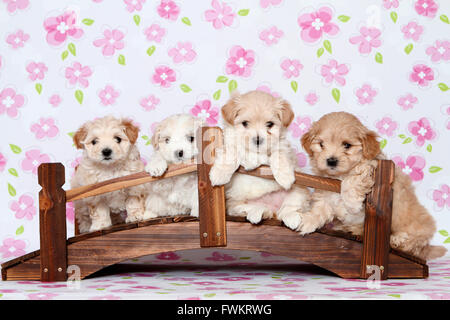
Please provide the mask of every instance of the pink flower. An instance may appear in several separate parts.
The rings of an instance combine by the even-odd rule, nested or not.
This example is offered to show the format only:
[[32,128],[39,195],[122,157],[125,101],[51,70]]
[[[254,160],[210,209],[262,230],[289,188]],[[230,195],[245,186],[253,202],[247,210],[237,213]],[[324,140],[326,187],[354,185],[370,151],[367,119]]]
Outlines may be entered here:
[[418,41],[420,37],[423,32],[424,28],[413,21],[412,21],[402,27],[402,29],[401,29],[404,34],[404,38],[407,39],[411,39],[415,41]]
[[15,216],[17,219],[21,219],[25,218],[28,220],[32,220],[34,215],[36,215],[36,208],[34,205],[34,201],[32,197],[28,195],[25,194],[21,196],[20,197],[18,201],[11,202],[10,209],[15,212]]
[[0,172],[3,172],[6,166],[7,162],[7,158],[1,153],[0,154]]
[[303,69],[303,65],[299,62],[301,61],[295,59],[291,60],[287,58],[288,59],[283,60],[280,66],[284,70],[283,74],[285,78],[298,77],[299,75],[300,70]]
[[16,10],[22,10],[28,7],[29,3],[29,0],[3,0],[3,2],[7,4],[7,11],[10,13],[15,13]]
[[361,88],[357,88],[356,93],[355,93],[358,99],[358,102],[363,105],[366,104],[370,104],[373,100],[373,98],[377,95],[377,91],[372,88],[369,84],[364,84]]
[[233,9],[224,2],[221,3],[217,0],[212,0],[211,5],[214,8],[211,10],[206,10],[204,14],[206,21],[212,22],[214,29],[220,29],[225,26],[232,26],[233,22],[236,15],[232,10]]
[[101,104],[105,106],[111,105],[115,103],[116,99],[119,95],[119,92],[114,89],[111,85],[106,85],[106,87],[102,90],[100,91],[98,95],[101,101]]
[[110,294],[108,295],[101,296],[97,296],[90,298],[88,299],[90,300],[120,300],[121,298],[121,297]]
[[376,123],[376,127],[377,127],[379,133],[383,135],[384,134],[390,137],[392,136],[394,132],[398,127],[398,123],[394,121],[389,117],[384,117]]
[[271,26],[273,27],[264,30],[259,33],[259,38],[266,43],[266,45],[270,46],[274,44],[278,43],[279,39],[284,35],[283,31],[278,29],[276,26]]
[[159,103],[160,103],[160,99],[156,98],[154,95],[150,95],[150,96],[142,98],[140,101],[140,105],[147,111],[149,111],[154,110]]
[[6,42],[10,45],[11,45],[13,49],[16,49],[24,46],[25,42],[29,40],[30,36],[27,34],[22,30],[19,30],[15,32],[17,33],[12,33],[7,35]]
[[198,101],[194,107],[190,110],[191,114],[197,117],[204,119],[208,125],[213,125],[217,124],[219,115],[219,109],[216,107],[212,107],[211,101],[209,100],[201,100],[203,101]]
[[218,278],[219,280],[228,281],[241,281],[250,280],[253,278],[249,277],[227,277],[223,278]]
[[228,61],[226,63],[226,70],[227,74],[231,74],[244,77],[248,77],[251,75],[252,67],[255,62],[255,55],[253,50],[245,50],[240,46],[236,45],[231,48]]
[[179,14],[180,10],[180,9],[173,0],[162,0],[160,4],[157,9],[158,15],[159,13],[160,17],[174,21],[176,20]]
[[3,240],[3,243],[1,247],[0,245],[0,253],[2,254],[2,258],[4,259],[12,257],[16,257],[24,255],[26,253],[25,251],[26,243],[22,240],[15,240],[12,238],[7,238]]
[[421,87],[427,86],[428,85],[430,81],[434,80],[434,71],[429,67],[423,64],[418,64],[414,66],[413,65],[413,70],[410,74],[409,79],[411,82],[415,82]]
[[75,219],[75,214],[73,202],[67,202],[66,205],[66,217],[67,221],[73,224]]
[[168,54],[173,59],[174,63],[189,62],[193,61],[195,58],[197,54],[196,53],[192,48],[192,43],[188,42],[178,42],[176,47],[169,49]]
[[33,149],[28,151],[25,153],[25,158],[21,161],[21,166],[24,171],[29,171],[36,176],[38,168],[41,163],[46,163],[51,161],[50,157],[46,154],[39,152],[41,151],[37,149]]
[[431,46],[426,49],[426,54],[430,56],[431,56],[431,60],[434,62],[437,62],[441,60],[447,61],[450,60],[450,41],[445,40],[443,41],[436,40],[435,45],[436,46]]
[[172,83],[176,81],[176,75],[174,70],[166,66],[162,65],[155,68],[155,72],[152,77],[152,82],[155,84],[159,85],[164,88],[168,88],[170,87]]
[[152,24],[151,26],[144,30],[144,33],[149,41],[154,41],[158,43],[160,43],[162,39],[165,35],[166,34],[166,30],[163,28],[162,28],[157,24]]
[[367,54],[371,52],[372,48],[376,48],[381,45],[381,41],[378,37],[381,35],[381,31],[374,27],[366,28],[368,27],[360,27],[360,35],[349,38],[350,43],[355,44],[360,44],[358,49],[361,54]]
[[36,138],[38,139],[42,139],[46,137],[51,138],[55,137],[58,134],[59,130],[57,126],[55,125],[54,120],[53,118],[40,118],[39,123],[33,123],[30,128],[31,132],[35,133]]
[[397,0],[383,0],[383,5],[385,9],[398,8],[399,4],[399,1]]
[[270,87],[266,85],[262,85],[256,88],[256,90],[260,91],[265,92],[272,95],[274,97],[278,97],[281,95],[278,93],[273,91],[272,92]]
[[143,6],[143,2],[144,4],[146,0],[124,0],[125,5],[128,12],[138,11],[142,10]]
[[47,18],[44,22],[44,27],[47,32],[46,40],[50,45],[57,46],[65,42],[68,37],[72,37],[78,40],[84,33],[82,29],[77,27],[76,14],[73,10],[70,12],[66,12],[61,15],[54,17]]
[[410,176],[410,178],[414,181],[419,181],[423,179],[424,175],[423,171],[422,170],[425,166],[426,163],[424,158],[420,156],[412,156],[412,155],[407,157],[406,161],[403,161],[402,157],[397,156],[391,159],[402,170],[402,172]]
[[18,114],[18,108],[22,107],[24,104],[25,100],[24,96],[20,94],[16,94],[15,90],[11,88],[4,88],[0,93],[0,115],[4,113],[6,111],[7,115],[12,118],[15,118]]
[[283,1],[281,0],[260,0],[260,6],[265,9],[266,8],[270,6],[274,6],[278,5]]
[[[227,254],[222,254],[219,252],[213,252],[211,257],[207,257],[206,260],[215,261],[233,261],[237,259],[232,256]],[[195,284],[210,285],[215,284],[217,283],[209,282],[200,282]]]
[[439,208],[444,208],[445,205],[449,210],[450,208],[450,187],[446,184],[442,184],[444,185],[440,185],[439,189],[437,189],[433,190],[433,194],[432,195],[433,199],[438,207]]
[[162,260],[179,260],[181,257],[175,253],[173,252],[164,252],[166,253],[161,253],[156,256],[157,259]]
[[43,63],[41,62],[37,63],[35,62],[31,62],[27,65],[26,69],[29,73],[29,79],[33,81],[37,80],[37,79],[41,80],[44,79],[45,74],[48,70],[47,66]]
[[60,106],[58,105],[60,104],[62,100],[60,96],[57,94],[53,94],[49,99],[49,103],[54,107]]
[[304,152],[297,152],[296,155],[297,159],[297,163],[300,168],[302,168],[306,166],[308,161],[308,158]]
[[328,61],[330,62],[329,63],[321,66],[321,74],[324,78],[325,82],[330,83],[334,82],[333,81],[333,80],[338,84],[342,86],[346,83],[345,79],[343,76],[347,74],[349,71],[348,67],[344,64],[339,65],[337,61],[333,59]]
[[431,127],[430,123],[427,118],[423,117],[423,118],[419,119],[419,121],[413,121],[408,124],[408,128],[409,132],[415,136],[416,136],[416,144],[419,146],[423,146],[426,140],[433,140],[436,136],[436,134]]
[[311,92],[306,95],[305,96],[305,102],[312,106],[316,104],[317,103],[319,99],[318,95],[314,92]]
[[331,8],[323,6],[318,11],[304,14],[298,17],[298,24],[302,30],[300,35],[303,40],[310,43],[313,43],[321,39],[321,38],[324,33],[330,35],[336,35],[339,31],[339,27],[335,24],[331,22],[333,15]]
[[410,93],[406,94],[408,95],[403,96],[398,99],[397,104],[402,107],[403,110],[405,110],[413,108],[415,103],[417,103],[418,99]]
[[75,86],[78,82],[83,88],[87,88],[89,86],[89,82],[86,78],[91,76],[92,74],[92,69],[88,66],[83,66],[78,62],[74,62],[71,67],[67,67],[65,70],[65,75],[66,79],[68,79],[70,84]]
[[416,12],[420,15],[427,17],[434,18],[438,9],[438,7],[437,3],[433,0],[417,0],[414,7],[415,7]]
[[103,47],[102,54],[107,57],[114,55],[115,50],[120,50],[124,48],[124,42],[122,41],[124,37],[124,33],[117,29],[109,30],[111,29],[106,29],[103,34],[105,38],[98,39],[93,42],[94,46],[99,47]]
[[298,116],[292,124],[290,125],[289,129],[292,133],[293,138],[297,138],[301,136],[309,130],[311,126],[312,122],[310,117],[303,117]]

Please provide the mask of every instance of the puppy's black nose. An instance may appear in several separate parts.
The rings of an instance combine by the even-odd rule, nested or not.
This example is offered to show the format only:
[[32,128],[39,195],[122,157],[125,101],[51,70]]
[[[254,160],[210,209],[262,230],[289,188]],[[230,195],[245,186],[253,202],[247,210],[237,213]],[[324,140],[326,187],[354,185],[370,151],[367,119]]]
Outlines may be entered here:
[[338,163],[338,159],[335,158],[335,157],[331,157],[327,159],[327,165],[330,167],[336,167]]
[[178,150],[176,151],[175,152],[175,156],[179,158],[182,158],[184,153],[183,150]]
[[106,148],[102,150],[102,155],[106,157],[108,157],[112,154],[112,150],[110,148]]
[[264,141],[264,139],[259,136],[257,136],[253,138],[253,143],[257,145],[257,146],[261,145]]

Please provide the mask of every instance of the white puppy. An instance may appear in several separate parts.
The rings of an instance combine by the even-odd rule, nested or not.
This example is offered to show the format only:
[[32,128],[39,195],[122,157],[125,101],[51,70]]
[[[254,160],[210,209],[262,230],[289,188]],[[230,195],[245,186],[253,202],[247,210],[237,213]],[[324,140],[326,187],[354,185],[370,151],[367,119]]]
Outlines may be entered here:
[[[187,114],[178,114],[166,118],[157,125],[154,136],[152,138],[152,144],[155,151],[145,169],[148,172],[153,176],[160,176],[166,171],[168,164],[177,164],[189,162],[197,156],[198,152],[196,137],[197,130],[201,127],[202,123],[200,119]],[[170,216],[184,214],[188,214],[198,217],[198,196],[197,173],[191,173],[179,176],[156,181],[145,185],[147,189],[147,196],[145,202],[145,208],[144,219],[154,218],[160,216]]]
[[[281,220],[289,227],[293,229],[298,227],[300,220],[299,212],[307,211],[309,207],[309,190],[295,186],[291,188],[295,178],[294,172],[297,165],[297,160],[294,151],[286,138],[286,130],[294,118],[294,114],[288,102],[284,100],[259,91],[252,91],[242,95],[235,93],[222,109],[222,113],[224,120],[224,147],[216,151],[217,158],[210,172],[210,178],[212,185],[226,185],[227,213],[231,215],[246,216],[251,223],[258,223],[264,218],[271,218],[276,212],[276,217]],[[241,164],[247,170],[251,170],[263,165],[269,165],[276,181],[240,174],[233,174]]]
[[[83,150],[82,160],[76,170],[71,182],[72,188],[88,185],[142,171],[144,167],[138,150],[135,144],[139,130],[129,119],[119,119],[109,116],[85,123],[75,134],[73,138],[76,147]],[[144,209],[141,194],[143,189],[138,186],[96,196],[74,201],[76,219],[81,233],[99,230],[112,226],[110,213],[118,214],[122,211],[127,211],[126,222],[133,222],[142,219]]]

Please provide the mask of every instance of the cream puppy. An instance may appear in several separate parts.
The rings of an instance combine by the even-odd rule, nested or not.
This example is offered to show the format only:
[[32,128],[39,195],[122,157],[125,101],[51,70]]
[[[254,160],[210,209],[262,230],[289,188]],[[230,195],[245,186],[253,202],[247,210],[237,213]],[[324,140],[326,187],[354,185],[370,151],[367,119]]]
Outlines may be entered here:
[[[294,118],[294,114],[288,102],[260,91],[252,91],[242,95],[235,93],[222,109],[222,113],[224,121],[224,147],[216,150],[216,160],[210,171],[210,178],[212,185],[226,185],[227,213],[231,215],[246,216],[251,223],[258,223],[264,218],[272,218],[276,212],[276,217],[281,220],[289,227],[294,229],[298,227],[299,219],[298,211],[304,211],[308,209],[309,203],[309,191],[305,188],[291,187],[295,179],[294,171],[297,164],[295,153],[286,138],[286,130]],[[233,174],[241,164],[247,170],[251,170],[263,165],[269,165],[276,181],[240,174]]]
[[[140,154],[135,144],[139,130],[129,119],[118,119],[111,116],[107,116],[86,123],[74,134],[73,139],[76,147],[83,150],[82,159],[76,170],[71,182],[71,188],[83,186],[143,171],[144,166],[140,159]],[[79,200],[74,202],[76,219],[81,233],[99,230],[111,226],[111,220],[110,213],[116,214],[126,210],[127,214],[126,222],[133,222],[142,219],[144,210],[141,187],[133,187]]]
[[[202,125],[201,120],[190,115],[186,114],[178,114],[169,117],[160,122],[157,126],[152,141],[154,152],[149,162],[145,168],[151,175],[157,177],[162,175],[166,171],[168,164],[177,164],[190,162],[197,156],[198,152],[196,137],[197,131]],[[192,173],[153,182],[145,185],[147,189],[147,194],[145,202],[145,208],[144,219],[154,218],[160,216],[168,216],[184,214],[188,214],[198,217],[198,196],[197,173]]]
[[[301,213],[300,234],[306,234],[312,232],[330,222],[336,224],[335,228],[359,235],[363,234],[363,225],[365,216],[364,203],[366,194],[370,192],[374,182],[373,172],[377,165],[377,159],[383,159],[376,133],[368,129],[354,116],[345,112],[335,112],[326,115],[314,123],[309,131],[302,136],[301,141],[303,147],[310,157],[313,170],[317,175],[335,178],[342,180],[341,194],[320,190],[314,190],[311,212]],[[393,207],[390,243],[392,247],[409,253],[424,259],[432,259],[445,255],[446,249],[440,246],[431,246],[429,243],[436,230],[434,219],[418,201],[410,178],[397,167],[395,171],[395,179],[393,185]]]

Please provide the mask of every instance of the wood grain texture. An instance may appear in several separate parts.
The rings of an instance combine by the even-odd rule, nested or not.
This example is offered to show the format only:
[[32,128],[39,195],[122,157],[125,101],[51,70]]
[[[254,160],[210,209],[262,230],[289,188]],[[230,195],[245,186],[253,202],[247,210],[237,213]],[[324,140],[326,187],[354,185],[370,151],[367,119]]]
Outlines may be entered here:
[[66,244],[66,195],[62,187],[65,181],[65,171],[64,166],[60,163],[43,163],[38,168],[38,181],[42,188],[39,194],[39,211],[40,239],[40,263],[41,281],[62,281],[66,280],[67,255]]
[[379,160],[377,168],[375,171],[375,183],[373,188],[366,198],[363,246],[363,251],[361,263],[361,278],[368,278],[372,273],[372,271],[368,272],[368,266],[378,266],[380,270],[381,281],[389,278],[389,261],[390,241],[392,210],[393,192],[392,185],[394,180],[395,166],[391,160]]
[[202,143],[199,153],[202,158],[198,165],[197,173],[198,177],[199,214],[200,224],[199,222],[200,240],[201,247],[218,247],[227,245],[227,238],[225,218],[226,214],[225,201],[225,193],[224,186],[212,186],[209,177],[209,173],[215,158],[215,150],[223,145],[223,138],[221,129],[217,127],[203,127],[201,130],[201,139],[196,139]]
[[[340,193],[341,181],[337,179],[316,176],[298,172],[295,172],[295,177],[296,179],[294,183],[299,186],[303,186],[310,187],[333,192]],[[274,179],[272,172],[270,167],[264,165],[250,171],[246,171],[242,166],[238,168],[237,172],[244,174],[255,176],[268,179]]]

